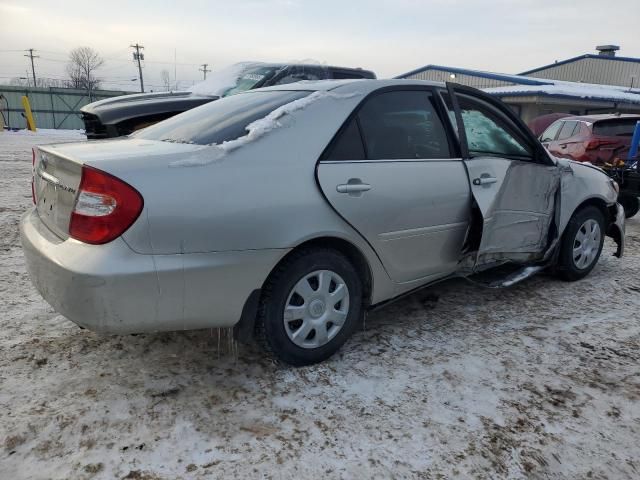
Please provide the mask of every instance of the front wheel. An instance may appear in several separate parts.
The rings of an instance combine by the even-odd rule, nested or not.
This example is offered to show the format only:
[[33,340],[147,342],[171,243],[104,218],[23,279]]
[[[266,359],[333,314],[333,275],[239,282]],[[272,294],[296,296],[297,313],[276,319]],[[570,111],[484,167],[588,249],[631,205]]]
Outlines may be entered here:
[[294,253],[279,266],[269,278],[263,290],[257,323],[258,336],[266,348],[282,361],[295,366],[308,365],[322,361],[334,354],[352,334],[361,316],[362,306],[362,284],[357,272],[347,258],[339,252],[331,249],[305,249]]
[[604,241],[605,221],[603,213],[597,207],[589,206],[576,212],[570,220],[564,232],[560,248],[558,271],[561,278],[568,281],[575,281],[586,277],[596,265],[601,253]]

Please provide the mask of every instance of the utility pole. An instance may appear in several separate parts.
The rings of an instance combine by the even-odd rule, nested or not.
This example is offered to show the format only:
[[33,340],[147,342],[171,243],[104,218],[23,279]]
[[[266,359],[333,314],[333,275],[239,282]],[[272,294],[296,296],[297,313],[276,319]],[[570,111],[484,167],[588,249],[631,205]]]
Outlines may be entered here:
[[23,56],[30,58],[32,71],[34,88],[37,86],[35,71],[34,64],[34,58],[39,58],[39,56],[35,55],[33,55],[34,50],[35,49],[31,48],[27,50],[24,50],[29,52],[29,54]]
[[202,67],[204,67],[198,70],[201,71],[204,73],[204,80],[206,80],[207,73],[212,71],[210,69],[208,70],[207,68],[208,64],[204,63],[206,64],[202,64]]
[[141,61],[144,60],[144,54],[139,51],[145,48],[137,43],[134,45],[130,45],[131,48],[135,48],[136,51],[133,54],[133,60],[137,60],[138,66],[141,92],[144,93],[144,85],[142,72],[141,65]]

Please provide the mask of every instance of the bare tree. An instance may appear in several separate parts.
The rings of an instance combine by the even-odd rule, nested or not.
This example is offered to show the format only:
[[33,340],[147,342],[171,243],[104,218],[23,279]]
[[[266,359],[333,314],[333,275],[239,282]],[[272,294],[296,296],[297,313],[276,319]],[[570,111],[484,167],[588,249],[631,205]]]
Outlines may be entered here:
[[161,80],[162,82],[167,92],[171,90],[171,80],[169,71],[165,69],[164,69],[160,72]]
[[89,47],[78,47],[71,51],[69,57],[69,61],[66,68],[70,81],[70,86],[74,88],[85,89],[90,92],[100,87],[101,80],[95,76],[95,71],[104,64],[104,60],[96,51]]

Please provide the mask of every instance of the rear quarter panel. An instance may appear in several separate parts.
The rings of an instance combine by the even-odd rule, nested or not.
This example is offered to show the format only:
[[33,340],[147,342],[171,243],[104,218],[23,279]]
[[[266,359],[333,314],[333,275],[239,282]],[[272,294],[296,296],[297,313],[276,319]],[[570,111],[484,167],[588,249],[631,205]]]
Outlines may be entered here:
[[[342,238],[354,244],[365,256],[378,283],[374,291],[374,300],[390,295],[393,288],[375,253],[363,238],[336,214],[326,201],[316,183],[315,174],[316,162],[326,145],[362,97],[357,95],[347,98],[322,98],[297,114],[281,117],[279,127],[260,138],[216,159],[216,149],[206,147],[168,157],[125,158],[109,161],[109,171],[135,186],[144,197],[145,207],[140,219],[124,234],[124,239],[135,252],[150,254],[196,253],[267,249],[288,249],[314,238],[328,236]],[[176,166],[176,162],[203,163],[196,166]]]

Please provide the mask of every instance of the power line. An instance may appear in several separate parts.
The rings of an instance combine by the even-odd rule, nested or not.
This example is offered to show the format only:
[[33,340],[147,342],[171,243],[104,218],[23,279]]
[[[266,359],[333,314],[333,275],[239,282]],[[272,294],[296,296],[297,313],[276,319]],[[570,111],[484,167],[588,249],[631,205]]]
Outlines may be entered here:
[[38,56],[34,56],[33,54],[34,50],[35,49],[31,48],[27,50],[25,50],[29,52],[29,54],[23,56],[30,58],[32,71],[33,79],[33,86],[37,88],[37,86],[34,63],[34,58],[38,58]]
[[144,49],[144,46],[140,45],[137,43],[134,45],[130,45],[131,48],[135,48],[136,52],[133,54],[134,60],[137,60],[139,72],[140,84],[141,92],[144,93],[144,86],[143,77],[142,73],[141,60],[144,60],[144,54],[140,54],[140,49]]
[[204,68],[200,68],[199,71],[202,71],[204,75],[204,80],[206,80],[207,73],[212,71],[209,69],[207,69],[208,64],[207,63],[200,65]]

